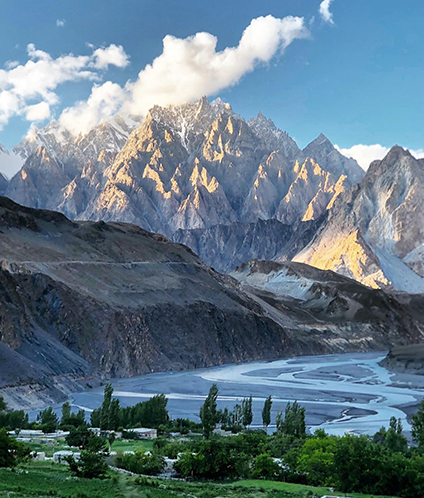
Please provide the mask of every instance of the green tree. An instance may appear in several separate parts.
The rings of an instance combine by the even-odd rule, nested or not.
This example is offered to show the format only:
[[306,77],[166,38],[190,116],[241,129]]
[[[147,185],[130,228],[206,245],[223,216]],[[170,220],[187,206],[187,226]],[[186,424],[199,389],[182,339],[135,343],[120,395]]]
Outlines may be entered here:
[[71,429],[69,433],[65,438],[66,442],[69,446],[76,447],[83,449],[88,447],[88,442],[90,438],[94,435],[92,431],[86,426],[79,426],[81,427]]
[[0,396],[0,412],[2,412],[6,410],[7,406],[7,405],[3,397],[4,396]]
[[292,404],[288,402],[285,409],[284,416],[280,411],[277,415],[276,423],[278,432],[292,436],[296,438],[302,438],[306,435],[305,414],[305,409],[302,407],[296,401]]
[[217,385],[213,384],[210,389],[207,397],[203,405],[200,410],[200,418],[202,423],[203,429],[203,434],[206,439],[210,439],[218,421],[217,403],[218,391]]
[[165,466],[165,460],[159,453],[155,451],[151,454],[149,454],[140,449],[137,449],[134,454],[118,454],[116,462],[117,467],[125,469],[138,474],[153,475],[157,475],[161,473]]
[[112,403],[113,387],[109,382],[104,389],[104,397],[103,402],[100,409],[100,428],[103,430],[108,430],[109,428],[111,401]]
[[67,400],[62,406],[62,413],[61,417],[60,426],[69,430],[71,426],[75,427],[79,427],[81,425],[85,424],[85,414],[83,410],[80,410],[76,413],[72,413],[70,404]]
[[253,418],[252,405],[252,396],[248,397],[250,398],[244,398],[242,401],[242,425],[245,427],[249,426],[252,422]]
[[108,436],[109,449],[111,449],[111,448],[113,444],[116,439],[116,434],[113,432],[111,432]]
[[77,428],[72,428],[70,432],[65,439],[69,446],[77,447],[83,450],[94,452],[100,452],[104,453],[106,450],[106,443],[105,439],[101,437],[94,434],[85,424]]
[[41,428],[44,433],[52,433],[56,431],[58,427],[59,423],[58,417],[54,411],[52,407],[48,407],[37,415],[37,420],[40,424]]
[[71,406],[68,400],[64,403],[63,403],[62,407],[61,422],[60,420],[61,425],[69,425],[69,421],[71,417]]
[[115,398],[111,401],[110,406],[109,412],[108,429],[111,430],[115,431],[117,430],[119,426],[120,416],[120,406],[119,399]]
[[301,450],[297,467],[299,471],[307,474],[308,485],[321,486],[319,485],[329,486],[334,485],[333,478],[335,451],[336,453],[337,438],[333,436],[328,436],[321,433],[307,439]]
[[405,454],[408,450],[408,440],[402,433],[403,428],[401,420],[394,417],[390,419],[389,429],[387,430],[383,426],[373,437],[373,442],[382,446],[386,448],[389,452],[394,453],[401,453]]
[[264,405],[262,412],[262,420],[264,428],[267,429],[271,422],[271,415],[272,401],[272,397],[270,396],[265,400]]
[[0,412],[0,428],[3,427],[8,428],[12,430],[22,429],[28,427],[29,423],[28,416],[23,410],[11,410],[9,411]]
[[424,449],[424,399],[423,399],[418,410],[412,417],[411,425],[412,427],[412,436],[413,440],[417,443],[418,447],[421,451]]
[[183,453],[174,467],[183,478],[192,477],[208,479],[221,479],[229,477],[241,477],[247,474],[248,468],[246,455],[238,453],[230,448],[228,443],[219,439],[213,439],[209,440],[203,440],[198,449],[197,453],[189,451]]
[[159,426],[168,424],[169,420],[169,415],[167,409],[168,400],[164,394],[160,394],[154,396],[148,400],[129,407],[120,408],[119,413],[119,426],[125,428],[138,427],[140,426],[154,428],[158,428]]
[[279,466],[269,454],[260,454],[254,459],[252,469],[252,477],[256,479],[258,478],[267,479],[276,479],[279,475],[281,470]]
[[0,429],[0,467],[14,467],[21,461],[28,457],[30,453],[30,449],[26,446],[19,442],[14,438],[9,435],[6,429]]
[[107,477],[108,466],[106,463],[104,454],[84,450],[81,452],[79,460],[77,461],[71,456],[66,457],[65,459],[69,465],[71,473],[78,477],[81,477],[91,479],[95,478],[102,479]]
[[231,424],[231,420],[229,411],[227,407],[225,407],[223,411],[220,412],[220,422],[223,426],[227,427]]
[[234,406],[233,410],[231,413],[231,421],[234,426],[240,425],[241,426],[242,425],[243,413],[242,407],[237,402]]
[[385,476],[384,463],[387,451],[379,445],[372,443],[369,437],[363,436],[345,435],[337,440],[336,448],[334,454],[334,479],[339,489],[344,492],[356,492],[381,494],[385,494],[382,484],[382,480]]
[[90,419],[91,426],[96,428],[100,428],[100,421],[101,409],[99,408],[100,409],[96,409],[91,412]]

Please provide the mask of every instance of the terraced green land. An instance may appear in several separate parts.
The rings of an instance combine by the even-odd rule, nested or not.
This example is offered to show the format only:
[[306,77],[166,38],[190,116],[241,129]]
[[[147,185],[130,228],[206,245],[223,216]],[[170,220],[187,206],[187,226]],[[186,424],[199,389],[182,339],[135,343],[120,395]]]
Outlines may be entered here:
[[[45,498],[49,497],[64,498],[166,498],[174,497],[187,498],[268,498],[310,498],[315,495],[319,497],[329,493],[329,489],[312,487],[280,482],[247,480],[228,483],[214,483],[204,482],[200,483],[176,481],[163,481],[151,479],[146,480],[112,472],[110,478],[105,480],[76,478],[71,476],[65,465],[55,464],[51,462],[32,462],[18,468],[14,471],[7,469],[0,469],[0,497],[15,498]],[[359,498],[377,498],[376,496],[356,494],[348,494],[345,496]]]

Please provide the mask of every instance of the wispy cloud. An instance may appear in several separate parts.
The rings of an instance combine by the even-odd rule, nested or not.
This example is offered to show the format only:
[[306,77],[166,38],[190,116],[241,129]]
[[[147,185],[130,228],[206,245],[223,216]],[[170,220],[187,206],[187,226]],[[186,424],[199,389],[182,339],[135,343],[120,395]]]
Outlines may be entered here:
[[[370,164],[375,160],[379,160],[383,159],[388,152],[389,152],[390,148],[377,144],[369,145],[359,144],[353,146],[349,148],[341,148],[336,145],[335,147],[344,155],[352,158],[356,160],[361,167],[365,170],[367,170]],[[418,149],[416,150],[410,150],[412,155],[417,158],[424,158],[424,149]]]
[[64,27],[66,22],[66,20],[64,19],[57,19],[56,22],[56,26],[59,27]]
[[319,12],[323,20],[328,23],[333,25],[334,23],[333,19],[333,15],[330,11],[330,6],[333,0],[323,0],[320,5],[319,8]]

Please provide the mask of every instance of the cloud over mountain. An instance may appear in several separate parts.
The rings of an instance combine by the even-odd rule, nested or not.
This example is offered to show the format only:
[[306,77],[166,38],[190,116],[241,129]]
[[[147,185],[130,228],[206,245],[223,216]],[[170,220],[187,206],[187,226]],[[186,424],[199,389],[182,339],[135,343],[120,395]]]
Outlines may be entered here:
[[[252,71],[259,65],[269,63],[272,58],[282,53],[294,40],[309,37],[309,32],[305,25],[304,18],[290,16],[280,19],[270,15],[253,19],[242,35],[237,47],[228,47],[221,51],[216,50],[218,39],[210,33],[202,32],[183,39],[168,35],[163,40],[163,52],[139,72],[136,81],[127,83],[125,89],[109,81],[100,86],[94,85],[89,99],[64,110],[59,121],[74,134],[80,131],[87,131],[101,120],[113,116],[122,105],[123,112],[143,116],[154,105],[179,104],[196,100],[205,95],[209,96],[238,83],[243,76]],[[118,54],[116,48],[109,47],[102,55],[117,64],[126,57],[124,53]]]
[[209,96],[238,83],[242,77],[260,65],[267,64],[274,58],[283,53],[294,40],[307,38],[310,34],[303,17],[288,16],[280,19],[269,15],[253,19],[244,31],[237,45],[217,51],[218,38],[208,32],[201,32],[183,39],[168,35],[163,39],[163,52],[140,71],[135,81],[128,81],[123,87],[111,81],[101,82],[104,72],[111,66],[125,68],[129,63],[129,58],[122,46],[113,44],[98,48],[88,45],[93,50],[90,55],[65,54],[55,58],[47,52],[37,49],[33,43],[26,46],[29,59],[25,64],[13,62],[0,71],[0,130],[13,116],[19,116],[28,121],[35,122],[51,118],[52,108],[61,102],[56,88],[63,83],[85,80],[93,81],[94,85],[87,100],[80,101],[62,111],[58,121],[73,134],[84,133],[103,120],[111,117],[119,111],[143,117],[153,105],[166,105],[194,101],[205,95]]
[[[341,148],[337,145],[335,145],[336,149],[344,155],[351,158],[355,159],[362,168],[366,171],[371,163],[375,160],[380,160],[384,158],[391,148],[387,147],[378,144],[366,145],[362,144],[358,144],[348,148]],[[418,159],[424,157],[424,150],[420,149],[416,150],[410,150],[411,154]]]
[[245,30],[237,46],[226,48],[222,51],[216,51],[218,39],[209,33],[198,33],[185,39],[181,39],[168,35],[163,39],[163,53],[140,72],[137,81],[129,86],[131,97],[127,104],[132,111],[142,115],[154,104],[162,105],[177,104],[198,99],[203,95],[214,94],[225,88],[237,84],[244,75],[252,71],[260,64],[268,63],[273,57],[282,52],[296,39],[306,38],[309,34],[303,18],[290,16],[280,19],[269,15],[253,19]]
[[105,70],[111,65],[124,68],[128,63],[128,57],[121,46],[111,45],[93,50],[91,55],[76,56],[72,54],[66,54],[55,58],[45,51],[37,49],[31,42],[27,47],[27,52],[29,59],[25,64],[7,63],[5,69],[0,69],[0,130],[4,127],[13,116],[21,116],[30,121],[37,121],[49,118],[51,113],[51,107],[59,103],[60,99],[56,91],[57,87],[64,83],[85,80],[97,81],[101,79],[101,72]]

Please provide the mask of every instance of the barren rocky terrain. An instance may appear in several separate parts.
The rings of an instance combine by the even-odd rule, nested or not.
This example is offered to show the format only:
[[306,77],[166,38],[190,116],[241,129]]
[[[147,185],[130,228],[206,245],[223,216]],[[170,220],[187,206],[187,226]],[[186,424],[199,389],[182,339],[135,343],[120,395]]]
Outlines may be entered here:
[[313,354],[388,348],[394,344],[406,344],[422,341],[421,322],[391,296],[379,291],[368,289],[342,276],[342,290],[335,289],[333,280],[324,285],[318,277],[328,274],[302,265],[303,272],[316,272],[309,277],[314,298],[305,304],[291,297],[276,297],[264,290],[242,285],[234,277],[221,275],[206,265],[187,247],[172,242],[164,236],[150,233],[134,225],[98,222],[75,222],[58,213],[22,207],[2,196],[0,200],[1,307],[0,314],[0,387],[7,399],[33,406],[39,400],[48,397],[56,399],[103,376],[127,377],[149,372],[173,369],[178,370],[304,354]]

